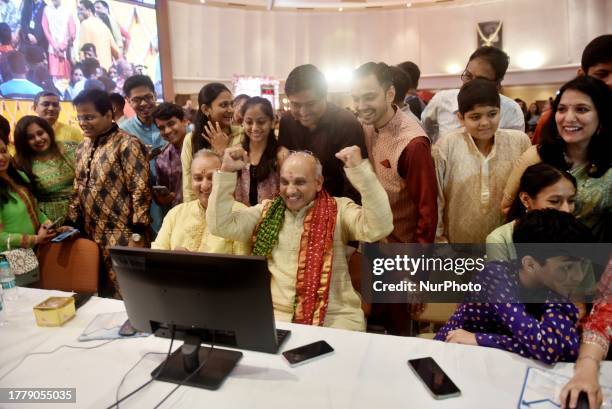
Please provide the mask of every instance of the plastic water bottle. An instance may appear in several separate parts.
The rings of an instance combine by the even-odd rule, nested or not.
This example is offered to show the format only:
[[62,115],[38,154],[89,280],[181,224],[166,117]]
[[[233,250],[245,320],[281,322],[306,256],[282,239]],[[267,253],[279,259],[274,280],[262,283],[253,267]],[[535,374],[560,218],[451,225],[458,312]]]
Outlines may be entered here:
[[6,259],[0,259],[0,283],[2,287],[4,295],[4,301],[15,301],[18,297],[15,276],[11,271],[9,263]]

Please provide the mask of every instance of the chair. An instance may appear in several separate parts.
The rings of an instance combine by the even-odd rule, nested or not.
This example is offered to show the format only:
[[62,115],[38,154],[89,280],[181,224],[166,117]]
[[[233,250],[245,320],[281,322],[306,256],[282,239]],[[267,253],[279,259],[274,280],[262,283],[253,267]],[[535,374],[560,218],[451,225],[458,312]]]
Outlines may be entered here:
[[458,304],[454,303],[426,303],[423,312],[418,316],[417,321],[429,323],[429,332],[419,334],[418,337],[421,338],[431,339],[435,336],[434,327],[444,325],[450,318],[458,307]]
[[81,238],[57,243],[49,243],[39,248],[37,254],[39,262],[41,278],[36,286],[40,288],[87,293],[96,293],[98,289],[98,282],[100,263],[100,251],[98,245],[93,241]]
[[[359,294],[361,291],[361,253],[358,251],[354,251],[349,260],[348,266],[349,268],[349,273],[353,287]],[[367,303],[362,300],[361,305],[363,311],[366,318],[370,315],[371,309],[371,304]]]

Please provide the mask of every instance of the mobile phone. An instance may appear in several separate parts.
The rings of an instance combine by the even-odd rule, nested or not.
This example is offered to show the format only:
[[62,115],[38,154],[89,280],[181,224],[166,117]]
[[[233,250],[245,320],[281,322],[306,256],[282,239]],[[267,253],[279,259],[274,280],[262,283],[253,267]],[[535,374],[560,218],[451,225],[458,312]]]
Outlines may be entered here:
[[76,293],[71,296],[75,299],[75,309],[79,308],[87,302],[91,298],[93,294],[85,293]]
[[293,349],[283,352],[282,354],[291,367],[294,367],[311,361],[318,358],[325,356],[334,352],[334,349],[325,341],[321,340],[316,342]]
[[50,230],[54,228],[62,219],[61,217],[54,221],[49,225],[47,226],[47,230]]
[[153,158],[157,156],[162,152],[164,147],[155,147],[150,150],[150,157]]
[[429,357],[414,359],[408,361],[408,364],[413,371],[420,379],[435,399],[444,399],[459,396],[461,391],[458,388],[440,367],[433,358]]
[[61,233],[49,241],[56,243],[58,243],[64,241],[64,240],[77,234],[80,231],[77,229],[72,229]]
[[124,336],[131,336],[136,334],[137,330],[133,327],[128,318],[123,324],[119,330],[119,335]]
[[168,188],[165,186],[157,185],[152,187],[154,193],[158,194],[159,195],[165,196],[170,194],[170,192]]

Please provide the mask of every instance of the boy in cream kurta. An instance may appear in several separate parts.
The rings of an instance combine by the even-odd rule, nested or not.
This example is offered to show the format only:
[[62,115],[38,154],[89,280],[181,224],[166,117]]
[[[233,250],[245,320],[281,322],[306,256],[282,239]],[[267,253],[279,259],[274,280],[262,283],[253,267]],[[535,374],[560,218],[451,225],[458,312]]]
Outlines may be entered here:
[[[345,252],[346,242],[355,240],[371,242],[384,238],[393,230],[392,215],[387,195],[375,176],[370,163],[362,159],[358,146],[352,146],[343,149],[335,155],[345,163],[345,170],[348,178],[361,194],[363,203],[360,207],[348,198],[334,198],[337,208],[335,228],[333,234],[333,257],[327,310],[323,326],[364,331],[365,321],[360,304],[360,298],[351,283]],[[296,275],[299,268],[298,262],[305,217],[315,202],[315,195],[321,193],[323,179],[320,164],[314,157],[303,152],[298,152],[289,156],[281,169],[281,196],[286,206],[278,238],[268,257],[268,267],[271,273],[271,290],[276,320],[291,321],[294,316],[294,300],[296,296]],[[207,220],[210,231],[214,234],[235,240],[245,241],[251,238],[261,219],[267,201],[244,210],[232,211],[234,201],[232,196],[236,183],[236,171],[244,166],[247,154],[240,146],[226,149],[221,171],[214,175],[213,188],[207,213]]]

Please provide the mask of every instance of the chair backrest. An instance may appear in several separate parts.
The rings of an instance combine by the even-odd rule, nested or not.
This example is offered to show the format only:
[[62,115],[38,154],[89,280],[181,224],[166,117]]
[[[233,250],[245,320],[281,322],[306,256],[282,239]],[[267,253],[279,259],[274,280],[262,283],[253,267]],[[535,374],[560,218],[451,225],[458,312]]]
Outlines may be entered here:
[[418,316],[417,320],[423,322],[429,322],[433,324],[444,325],[450,318],[454,313],[458,306],[458,304],[454,303],[426,303],[423,312]]
[[[354,251],[349,260],[348,267],[349,265],[349,273],[353,287],[359,294],[361,291],[361,255],[358,251]],[[363,311],[365,316],[368,317],[371,312],[371,304],[367,303],[362,300],[361,305]]]
[[100,263],[99,247],[95,242],[82,238],[69,240],[59,243],[49,243],[39,248],[37,254],[39,261],[41,278],[37,285],[40,288],[89,293],[96,293],[98,289],[98,282]]

